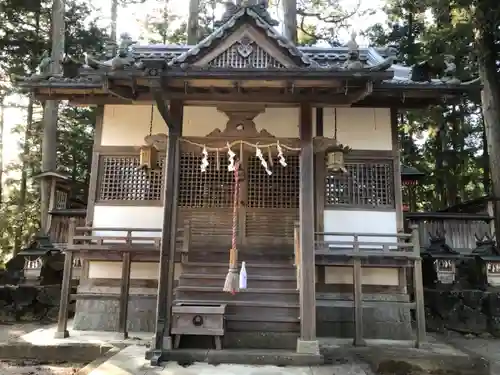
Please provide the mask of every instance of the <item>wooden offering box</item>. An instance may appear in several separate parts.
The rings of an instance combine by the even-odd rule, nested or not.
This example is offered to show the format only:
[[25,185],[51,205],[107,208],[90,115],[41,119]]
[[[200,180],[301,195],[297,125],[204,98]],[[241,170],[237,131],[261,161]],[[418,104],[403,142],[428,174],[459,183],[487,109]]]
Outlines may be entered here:
[[225,332],[224,316],[226,308],[226,304],[208,304],[204,305],[181,303],[172,306],[172,325],[171,334],[175,335],[174,348],[179,348],[180,339],[182,335],[198,335],[213,336],[216,349],[218,350],[222,349],[222,341],[221,339]]

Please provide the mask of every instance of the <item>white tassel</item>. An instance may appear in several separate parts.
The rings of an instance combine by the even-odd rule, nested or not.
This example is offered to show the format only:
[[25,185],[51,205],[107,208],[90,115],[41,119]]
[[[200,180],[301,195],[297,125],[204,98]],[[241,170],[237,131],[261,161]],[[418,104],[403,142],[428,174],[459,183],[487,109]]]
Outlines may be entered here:
[[246,265],[244,261],[243,260],[239,276],[239,288],[240,290],[247,289],[247,278]]
[[205,146],[202,151],[202,159],[200,168],[202,173],[205,172],[206,172],[208,165],[209,167],[208,156],[208,152]]
[[276,147],[277,147],[278,155],[278,160],[280,164],[284,167],[288,166],[287,165],[286,160],[285,162],[285,157],[284,157],[282,148],[279,143],[279,141],[278,140]]
[[270,175],[272,174],[272,171],[270,170],[268,165],[265,159],[264,159],[262,151],[260,150],[258,146],[256,148],[256,156],[261,162],[261,164],[264,168],[267,174]]
[[229,143],[227,143],[228,153],[228,160],[229,162],[228,167],[228,171],[234,171],[235,169],[235,161],[234,159],[236,155],[231,149]]

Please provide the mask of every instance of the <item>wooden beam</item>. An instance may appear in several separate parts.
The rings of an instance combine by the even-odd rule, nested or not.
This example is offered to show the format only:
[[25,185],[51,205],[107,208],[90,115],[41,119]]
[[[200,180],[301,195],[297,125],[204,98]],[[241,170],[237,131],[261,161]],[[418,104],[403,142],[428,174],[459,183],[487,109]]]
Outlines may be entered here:
[[300,267],[301,271],[300,280],[300,320],[301,330],[299,339],[297,343],[297,352],[302,353],[315,354],[319,355],[319,345],[316,339],[316,306],[315,283],[315,265],[314,242],[315,223],[314,180],[314,161],[313,138],[312,109],[311,105],[305,104],[301,104],[300,109],[300,122],[299,126],[301,147],[300,158],[300,243],[301,255],[300,259],[301,263]]
[[158,111],[159,111],[164,121],[169,129],[170,131],[174,121],[170,113],[170,109],[168,104],[168,99],[164,93],[162,89],[155,88],[153,91],[153,98],[156,103]]
[[366,87],[363,89],[358,89],[353,93],[349,94],[348,92],[347,95],[351,103],[351,104],[359,102],[363,100],[369,96],[373,93],[373,83],[372,81],[368,81],[367,83],[366,81]]
[[151,365],[159,365],[161,358],[164,349],[172,349],[172,344],[170,335],[172,298],[173,294],[175,250],[176,240],[177,198],[176,200],[179,181],[179,168],[180,154],[179,139],[182,133],[183,113],[183,105],[182,101],[171,101],[169,112],[170,125],[167,149],[167,158],[164,187],[164,208],[161,245],[160,250],[160,271],[158,283],[158,290],[156,320],[155,334],[151,351]]
[[111,86],[107,88],[107,90],[111,95],[112,96],[124,101],[125,102],[130,103],[136,100],[138,95],[137,91],[134,94],[134,90],[132,87],[116,86],[111,85]]

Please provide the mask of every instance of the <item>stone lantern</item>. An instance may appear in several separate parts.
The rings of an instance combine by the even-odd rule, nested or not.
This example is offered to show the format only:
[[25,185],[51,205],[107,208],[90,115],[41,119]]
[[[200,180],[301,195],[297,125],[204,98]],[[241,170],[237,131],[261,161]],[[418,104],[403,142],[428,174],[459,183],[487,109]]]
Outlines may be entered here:
[[468,264],[469,271],[468,274],[470,283],[474,286],[483,290],[485,290],[489,287],[496,287],[500,286],[500,252],[496,244],[496,240],[492,237],[486,235],[482,238],[476,237],[476,248],[470,255],[471,260]]
[[59,249],[55,248],[48,236],[41,234],[37,234],[29,246],[21,250],[15,257],[21,257],[25,259],[24,268],[24,277],[27,282],[46,284],[56,284],[61,282],[62,278],[62,272],[64,265],[64,256]]
[[425,287],[435,287],[439,285],[452,284],[456,282],[457,276],[457,265],[462,259],[462,255],[446,244],[446,240],[443,234],[439,233],[435,235],[430,235],[430,241],[429,245],[425,250],[421,252],[422,261],[423,283]]

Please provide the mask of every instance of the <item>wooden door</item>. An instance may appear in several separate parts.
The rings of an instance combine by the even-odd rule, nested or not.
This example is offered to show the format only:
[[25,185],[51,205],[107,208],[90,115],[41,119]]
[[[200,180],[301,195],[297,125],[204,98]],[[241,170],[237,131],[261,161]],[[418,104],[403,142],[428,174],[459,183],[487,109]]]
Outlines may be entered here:
[[226,153],[209,153],[209,165],[206,172],[201,173],[201,154],[192,152],[181,152],[178,203],[179,213],[177,222],[179,227],[183,225],[184,220],[189,219],[191,228],[191,238],[193,245],[223,245],[227,248],[231,243],[233,197],[234,191],[234,175],[227,170],[228,161]]
[[246,155],[244,164],[245,178],[242,193],[243,207],[240,216],[240,224],[241,238],[244,244],[252,245],[293,244],[294,224],[299,218],[299,155],[286,155],[287,167],[282,167],[275,155],[271,168],[272,174],[268,175],[258,158],[253,155]]

